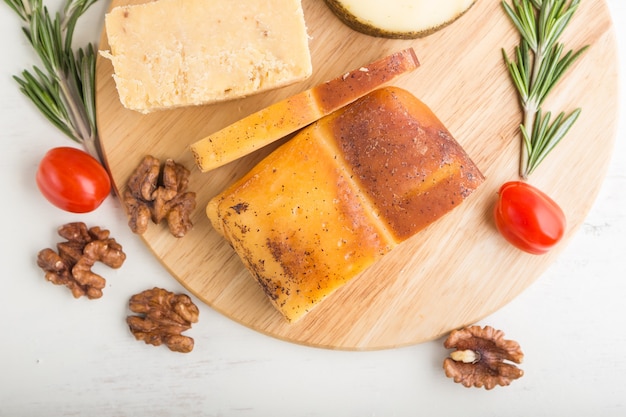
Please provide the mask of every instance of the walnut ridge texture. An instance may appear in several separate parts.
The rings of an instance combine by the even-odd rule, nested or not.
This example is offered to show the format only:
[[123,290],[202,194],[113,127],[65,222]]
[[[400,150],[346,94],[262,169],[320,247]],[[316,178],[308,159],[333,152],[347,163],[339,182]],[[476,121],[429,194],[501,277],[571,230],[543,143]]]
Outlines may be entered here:
[[523,377],[523,371],[514,364],[521,364],[524,355],[518,343],[514,341],[504,339],[504,333],[489,326],[482,328],[478,326],[472,326],[462,329],[452,331],[444,343],[444,347],[448,349],[456,349],[444,361],[443,367],[447,376],[462,384],[466,387],[483,387],[488,390],[493,389],[496,385],[507,386],[514,380]]
[[129,219],[128,223],[133,233],[140,234],[145,233],[151,221],[156,224],[166,221],[171,234],[178,238],[185,236],[194,226],[189,217],[196,206],[196,193],[187,190],[190,172],[183,166],[168,158],[161,167],[161,161],[150,155],[146,155],[131,175],[122,197]]
[[107,281],[103,277],[90,270],[96,262],[100,262],[112,268],[117,268],[121,267],[126,258],[121,245],[111,238],[109,231],[96,227],[89,228],[82,222],[75,222],[63,225],[58,230],[58,234],[67,241],[57,243],[57,252],[49,248],[41,250],[38,254],[37,265],[45,271],[45,279],[57,285],[64,285],[69,288],[75,298],[86,296],[90,299],[100,298]]
[[197,307],[186,294],[176,294],[160,288],[153,288],[132,296],[129,302],[129,309],[138,315],[129,315],[126,320],[131,332],[137,340],[142,340],[147,344],[158,346],[165,344],[171,351],[186,353],[191,352],[194,346],[194,339],[180,334],[191,328],[192,323],[198,322],[199,311]]

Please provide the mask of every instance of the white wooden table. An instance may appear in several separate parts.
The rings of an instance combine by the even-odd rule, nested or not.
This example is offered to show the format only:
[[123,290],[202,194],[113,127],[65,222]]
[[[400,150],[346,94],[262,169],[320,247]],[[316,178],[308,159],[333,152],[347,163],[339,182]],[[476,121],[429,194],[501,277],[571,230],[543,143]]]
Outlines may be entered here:
[[[351,352],[316,349],[280,341],[251,331],[200,304],[200,321],[187,334],[195,338],[196,346],[191,354],[178,354],[135,341],[128,331],[125,321],[129,296],[152,286],[184,291],[128,228],[118,200],[110,198],[94,213],[78,215],[63,212],[46,203],[34,184],[34,171],[43,154],[53,146],[73,145],[42,118],[19,92],[11,76],[38,62],[27,44],[16,18],[4,3],[0,7],[0,37],[2,56],[0,90],[1,177],[8,191],[0,208],[2,229],[0,296],[0,417],[35,416],[284,416],[493,416],[626,416],[626,159],[626,100],[620,110],[620,123],[614,154],[605,182],[587,220],[555,264],[517,299],[478,324],[495,326],[520,343],[525,353],[524,377],[507,387],[491,390],[467,389],[445,377],[441,365],[448,352],[440,340],[398,349],[369,352]],[[108,280],[101,300],[73,299],[66,289],[48,284],[36,264],[36,252],[57,242],[56,226],[78,220],[107,227],[130,255],[121,270],[98,269]],[[615,22],[621,58],[621,96],[626,99],[626,3],[622,0],[606,0]],[[76,36],[82,43],[98,40],[106,1],[90,9]],[[46,2],[55,11],[60,0]]]

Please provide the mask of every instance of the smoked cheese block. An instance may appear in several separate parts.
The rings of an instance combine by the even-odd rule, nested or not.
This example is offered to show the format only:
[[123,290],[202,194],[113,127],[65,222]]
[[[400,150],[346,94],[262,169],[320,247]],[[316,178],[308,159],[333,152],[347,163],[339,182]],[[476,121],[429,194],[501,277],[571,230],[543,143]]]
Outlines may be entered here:
[[428,107],[405,89],[386,87],[377,90],[308,126],[269,155],[244,176],[208,202],[206,212],[215,229],[227,239],[272,303],[289,322],[295,322],[335,291],[400,244],[462,203],[485,180],[477,166]]
[[300,0],[161,0],[140,4],[114,7],[104,18],[110,50],[100,53],[111,60],[114,70],[113,75],[120,100],[124,107],[143,113],[185,106],[207,104],[246,96],[291,84],[308,78],[312,71],[306,26]]
[[419,67],[419,62],[413,49],[409,48],[386,56],[369,64],[360,67],[273,104],[238,121],[192,144],[190,148],[200,171],[206,172],[246,155],[294,132],[354,101],[372,91],[390,83],[397,78],[414,70]]

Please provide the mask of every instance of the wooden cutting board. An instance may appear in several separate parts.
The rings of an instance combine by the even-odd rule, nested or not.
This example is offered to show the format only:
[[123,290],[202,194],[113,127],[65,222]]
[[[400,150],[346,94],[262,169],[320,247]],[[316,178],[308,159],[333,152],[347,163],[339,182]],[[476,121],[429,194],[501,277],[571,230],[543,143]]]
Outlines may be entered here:
[[[550,195],[563,207],[569,223],[564,241],[549,254],[538,256],[525,254],[506,243],[495,229],[491,213],[500,184],[517,178],[520,139],[517,128],[521,119],[517,97],[503,64],[501,47],[511,52],[519,37],[502,10],[500,0],[479,0],[462,18],[440,32],[419,40],[391,40],[369,37],[350,30],[333,15],[321,0],[302,0],[309,33],[314,73],[306,82],[248,98],[215,105],[167,111],[144,115],[122,108],[112,78],[112,66],[106,58],[97,59],[97,115],[102,148],[117,191],[124,189],[127,179],[144,155],[151,154],[160,159],[172,158],[191,169],[190,189],[197,192],[198,207],[193,214],[194,229],[182,239],[171,238],[165,225],[152,225],[142,238],[170,273],[200,300],[239,323],[276,338],[317,347],[352,350],[384,349],[414,344],[440,337],[455,328],[477,322],[506,304],[536,280],[564,248],[589,212],[605,175],[615,138],[618,100],[618,75],[615,38],[607,5],[601,0],[584,0],[563,38],[567,48],[577,49],[586,44],[592,45],[552,94],[544,108],[558,112],[582,107],[583,111],[572,131],[529,180]],[[463,205],[393,251],[382,260],[336,292],[299,322],[289,325],[273,307],[227,243],[212,228],[203,211],[209,199],[247,171],[274,146],[205,174],[196,169],[188,146],[195,141],[259,109],[302,90],[411,45],[421,61],[421,68],[394,83],[412,92],[430,106],[474,160],[488,180]],[[138,2],[142,0],[113,0],[111,6]],[[103,32],[99,49],[107,49],[106,36]]]

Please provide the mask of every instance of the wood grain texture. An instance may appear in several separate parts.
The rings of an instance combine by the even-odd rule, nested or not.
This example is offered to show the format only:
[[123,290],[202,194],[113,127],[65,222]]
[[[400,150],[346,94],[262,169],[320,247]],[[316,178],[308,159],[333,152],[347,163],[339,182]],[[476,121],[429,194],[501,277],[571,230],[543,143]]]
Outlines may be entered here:
[[[616,46],[609,12],[603,0],[583,1],[563,39],[568,48],[576,49],[586,44],[592,45],[553,92],[544,107],[556,112],[584,108],[580,117],[566,138],[529,180],[560,203],[569,221],[564,241],[554,251],[542,256],[528,255],[513,248],[500,237],[492,221],[491,213],[499,185],[517,177],[520,140],[517,129],[522,117],[515,93],[502,61],[501,47],[511,52],[519,37],[503,12],[499,0],[479,0],[461,19],[443,30],[419,40],[388,40],[369,37],[348,29],[327,8],[322,1],[306,0],[302,1],[309,31],[314,74],[307,82],[229,103],[142,115],[122,108],[115,89],[110,62],[100,57],[97,63],[97,116],[103,151],[117,191],[123,190],[128,176],[146,153],[162,159],[170,157],[192,169],[190,188],[198,193],[198,207],[193,215],[194,229],[182,239],[171,238],[165,226],[152,225],[142,239],[174,277],[203,302],[243,325],[280,339],[323,348],[354,350],[374,350],[414,344],[437,338],[452,329],[472,323],[496,311],[533,283],[560,253],[588,214],[603,180],[614,144],[617,121],[618,89]],[[431,107],[484,173],[487,181],[463,205],[393,251],[368,270],[335,293],[300,321],[289,325],[272,306],[227,243],[216,234],[203,212],[207,201],[248,170],[278,144],[204,174],[193,168],[193,157],[188,148],[191,143],[263,107],[364,64],[409,46],[415,49],[422,67],[394,83],[409,90]],[[112,6],[140,1],[112,0]],[[104,33],[99,46],[106,50],[106,37]]]

